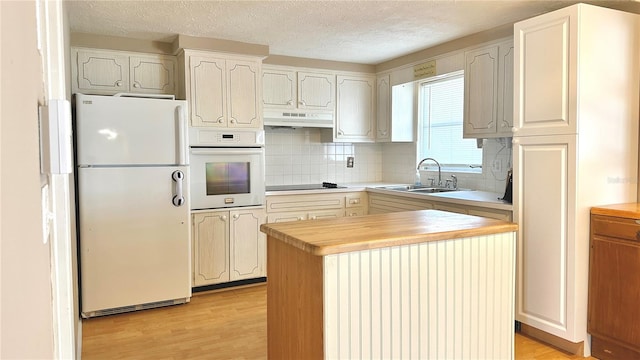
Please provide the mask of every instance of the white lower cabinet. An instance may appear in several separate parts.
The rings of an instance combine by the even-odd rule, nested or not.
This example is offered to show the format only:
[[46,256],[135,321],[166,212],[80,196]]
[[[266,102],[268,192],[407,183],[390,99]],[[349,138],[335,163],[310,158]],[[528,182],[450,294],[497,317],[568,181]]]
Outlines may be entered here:
[[249,208],[233,210],[217,210],[193,214],[192,222],[193,226],[193,286],[201,286],[266,276],[266,243],[264,234],[260,232],[259,227],[266,219],[264,208]]
[[311,220],[330,219],[348,216],[358,216],[367,214],[367,193],[363,191],[361,192],[312,194],[296,195],[273,195],[267,196],[267,223],[285,222],[292,221]]
[[427,209],[433,209],[471,215],[484,217],[507,221],[512,221],[512,211],[479,206],[474,206],[457,204],[453,204],[445,202],[435,201],[431,199],[419,199],[398,195],[393,195],[374,193],[369,193],[368,197],[369,203],[369,214],[375,214],[406,211],[411,211]]
[[434,207],[432,203],[425,200],[411,198],[393,195],[374,193],[369,193],[368,197],[369,203],[369,214],[376,214],[406,211],[422,210],[427,209],[433,209]]

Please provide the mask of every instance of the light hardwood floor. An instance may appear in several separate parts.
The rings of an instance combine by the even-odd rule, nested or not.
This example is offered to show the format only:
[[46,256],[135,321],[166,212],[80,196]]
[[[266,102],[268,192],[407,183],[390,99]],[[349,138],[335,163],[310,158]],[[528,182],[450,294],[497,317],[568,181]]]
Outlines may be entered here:
[[[83,321],[83,360],[104,359],[181,359],[266,359],[266,285],[262,284],[257,286],[192,296],[191,302],[187,304],[91,319]],[[584,359],[560,351],[516,333],[515,348],[515,359]]]

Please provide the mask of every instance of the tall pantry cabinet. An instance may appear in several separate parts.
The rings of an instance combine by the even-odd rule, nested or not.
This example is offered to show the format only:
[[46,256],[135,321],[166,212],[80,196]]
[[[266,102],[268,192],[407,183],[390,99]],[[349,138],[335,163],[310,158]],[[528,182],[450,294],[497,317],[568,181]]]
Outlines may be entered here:
[[[514,157],[514,218],[518,225],[516,320],[570,343],[579,344],[587,340],[587,311],[589,244],[589,211],[592,206],[637,201],[639,87],[640,81],[640,20],[638,15],[582,4],[578,4],[517,23],[514,27],[515,44],[513,153]],[[587,343],[585,354],[590,353]]]

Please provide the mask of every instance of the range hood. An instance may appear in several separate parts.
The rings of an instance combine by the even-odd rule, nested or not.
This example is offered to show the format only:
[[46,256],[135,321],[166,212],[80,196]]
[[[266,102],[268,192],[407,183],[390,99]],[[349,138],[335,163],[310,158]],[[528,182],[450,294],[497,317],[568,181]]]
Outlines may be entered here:
[[289,127],[299,128],[300,127],[329,128],[333,128],[334,120],[334,116],[333,112],[325,111],[302,111],[280,110],[264,110],[264,126]]

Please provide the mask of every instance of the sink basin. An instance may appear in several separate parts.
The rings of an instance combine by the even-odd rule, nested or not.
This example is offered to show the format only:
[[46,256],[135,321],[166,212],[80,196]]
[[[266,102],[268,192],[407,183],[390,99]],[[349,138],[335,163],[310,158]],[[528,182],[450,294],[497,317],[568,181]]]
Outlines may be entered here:
[[444,192],[457,191],[460,189],[440,188],[418,188],[414,189],[411,189],[406,191],[420,193],[435,193]]
[[399,191],[409,192],[416,193],[435,193],[457,191],[467,191],[471,189],[466,189],[458,188],[456,189],[440,187],[425,186],[419,185],[398,185],[396,186],[389,186],[381,187],[381,189]]

